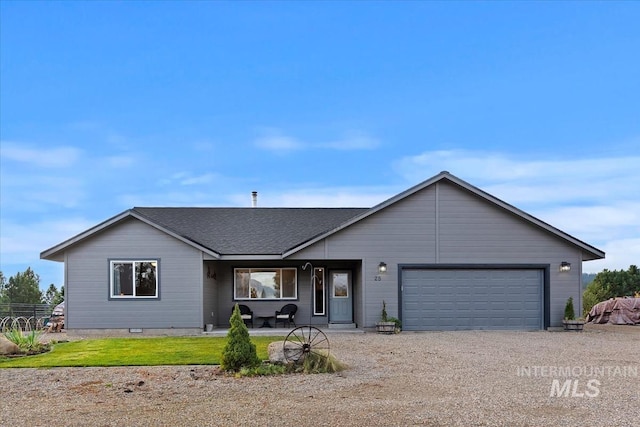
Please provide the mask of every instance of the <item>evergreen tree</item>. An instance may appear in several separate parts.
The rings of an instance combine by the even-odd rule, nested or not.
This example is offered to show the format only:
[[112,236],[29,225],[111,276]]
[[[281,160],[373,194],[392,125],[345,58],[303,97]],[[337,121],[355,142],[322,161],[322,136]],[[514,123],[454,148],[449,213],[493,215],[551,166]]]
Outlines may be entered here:
[[575,320],[575,315],[573,303],[573,298],[569,297],[566,303],[564,313],[564,319],[567,320]]
[[0,303],[9,303],[8,298],[6,295],[6,282],[4,274],[0,270]]
[[24,273],[16,273],[16,275],[9,278],[8,282],[0,288],[0,300],[7,303],[19,303],[38,304],[42,303],[43,297],[42,293],[39,288],[40,278],[29,266]]
[[254,367],[261,363],[257,355],[255,344],[251,343],[248,330],[241,316],[240,310],[237,303],[230,318],[231,326],[227,335],[227,342],[223,350],[221,367],[225,370],[237,372],[242,368],[249,368]]
[[583,294],[583,298],[584,314],[586,315],[595,304],[612,298],[626,296],[633,296],[637,293],[640,293],[640,271],[637,266],[631,265],[628,270],[616,270],[610,271],[606,269],[596,275],[595,279],[589,284]]

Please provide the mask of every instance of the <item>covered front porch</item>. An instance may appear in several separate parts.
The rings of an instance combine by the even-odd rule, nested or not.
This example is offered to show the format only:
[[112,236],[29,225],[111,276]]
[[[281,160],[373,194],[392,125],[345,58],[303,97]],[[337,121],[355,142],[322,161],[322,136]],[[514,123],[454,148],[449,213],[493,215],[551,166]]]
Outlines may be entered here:
[[[269,261],[261,260],[204,260],[203,265],[203,331],[208,334],[224,334],[235,304],[244,305],[250,310],[252,322],[248,322],[249,332],[255,334],[287,333],[296,325],[312,325],[332,330],[354,329],[362,326],[362,260],[352,260]],[[295,304],[296,312],[290,325],[281,323],[275,324],[275,314],[288,304]]]

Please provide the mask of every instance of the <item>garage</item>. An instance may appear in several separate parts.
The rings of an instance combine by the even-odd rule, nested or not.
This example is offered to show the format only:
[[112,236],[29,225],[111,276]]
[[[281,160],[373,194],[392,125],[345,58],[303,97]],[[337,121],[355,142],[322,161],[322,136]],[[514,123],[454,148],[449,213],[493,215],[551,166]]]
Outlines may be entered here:
[[420,330],[535,330],[542,329],[546,323],[544,318],[545,294],[545,269],[540,267],[519,268],[462,268],[458,267],[448,268],[405,267],[401,269],[401,315],[404,330],[422,331]]

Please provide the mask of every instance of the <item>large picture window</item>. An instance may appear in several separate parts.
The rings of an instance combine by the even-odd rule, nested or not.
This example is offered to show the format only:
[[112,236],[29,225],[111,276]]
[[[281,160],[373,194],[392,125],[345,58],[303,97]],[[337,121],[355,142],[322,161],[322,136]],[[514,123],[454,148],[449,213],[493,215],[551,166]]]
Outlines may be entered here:
[[254,269],[244,268],[238,268],[234,270],[234,298],[239,300],[256,299],[297,299],[297,268],[258,268]]
[[112,298],[158,298],[158,276],[157,272],[158,260],[112,260],[110,263],[110,294]]

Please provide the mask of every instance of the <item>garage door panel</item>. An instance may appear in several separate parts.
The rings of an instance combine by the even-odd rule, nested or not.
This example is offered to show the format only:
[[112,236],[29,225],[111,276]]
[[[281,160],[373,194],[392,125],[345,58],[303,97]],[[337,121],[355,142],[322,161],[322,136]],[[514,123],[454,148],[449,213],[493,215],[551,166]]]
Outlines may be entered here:
[[534,269],[408,269],[402,271],[402,306],[403,328],[409,330],[502,329],[538,329],[542,328],[543,286],[543,270]]

